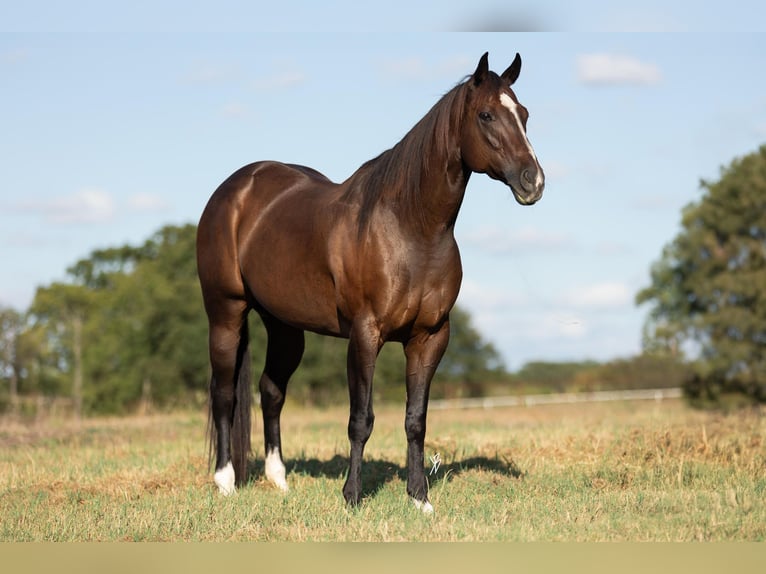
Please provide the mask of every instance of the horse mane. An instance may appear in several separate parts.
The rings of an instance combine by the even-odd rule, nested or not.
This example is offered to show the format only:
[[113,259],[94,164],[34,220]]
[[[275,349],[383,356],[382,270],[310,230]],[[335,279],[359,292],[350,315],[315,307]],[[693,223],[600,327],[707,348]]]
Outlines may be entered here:
[[385,198],[395,203],[402,218],[408,219],[417,226],[424,227],[427,215],[422,206],[421,179],[423,175],[438,170],[446,171],[446,162],[454,146],[450,128],[458,125],[463,114],[466,97],[465,90],[466,82],[462,81],[443,96],[430,110],[396,145],[363,164],[349,179],[347,189],[342,197],[343,201],[361,198],[358,216],[358,231],[362,234],[376,206]]

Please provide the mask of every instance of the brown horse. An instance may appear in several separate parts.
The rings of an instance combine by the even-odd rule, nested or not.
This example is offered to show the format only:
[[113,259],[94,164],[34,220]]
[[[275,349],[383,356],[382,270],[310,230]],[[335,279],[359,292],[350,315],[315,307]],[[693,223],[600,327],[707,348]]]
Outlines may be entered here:
[[259,385],[264,426],[266,478],[283,490],[288,490],[281,450],[280,419],[288,381],[302,358],[305,330],[349,339],[347,365],[350,411],[348,426],[350,466],[342,494],[350,505],[360,502],[362,453],[373,427],[372,382],[377,355],[386,341],[402,342],[406,359],[407,491],[419,509],[432,512],[424,470],[424,442],[430,382],[449,341],[449,315],[458,295],[463,271],[453,229],[471,172],[485,173],[509,186],[520,205],[532,205],[541,198],[545,178],[526,135],[527,112],[511,89],[521,70],[519,54],[501,76],[488,70],[488,54],[483,54],[474,73],[442,97],[396,146],[363,165],[344,182],[337,185],[312,168],[269,161],[250,164],[233,173],[213,194],[200,220],[197,241],[198,270],[209,324],[209,346],[211,365],[211,440],[216,447],[215,482],[223,494],[230,494],[247,479],[247,458],[250,448],[250,393],[247,316],[252,308],[261,316],[268,335],[267,357]]

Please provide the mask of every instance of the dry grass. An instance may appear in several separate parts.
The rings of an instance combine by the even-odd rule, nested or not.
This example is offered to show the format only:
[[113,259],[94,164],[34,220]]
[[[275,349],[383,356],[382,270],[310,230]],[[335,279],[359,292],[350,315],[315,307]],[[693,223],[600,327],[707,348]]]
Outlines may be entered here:
[[291,493],[282,496],[262,479],[262,453],[251,462],[252,481],[235,496],[224,499],[215,492],[207,466],[204,414],[179,414],[74,422],[52,421],[32,426],[9,420],[0,421],[0,540],[354,540],[377,541],[402,540],[559,540],[586,541],[702,540],[733,541],[766,539],[766,423],[761,411],[724,415],[692,411],[676,401],[434,412],[429,415],[427,457],[438,452],[443,463],[430,477],[435,516],[423,516],[410,505],[405,496],[403,407],[378,407],[375,430],[366,450],[364,474],[365,499],[359,509],[346,509],[340,492],[346,469],[346,409],[308,410],[289,405],[283,418],[283,438]]

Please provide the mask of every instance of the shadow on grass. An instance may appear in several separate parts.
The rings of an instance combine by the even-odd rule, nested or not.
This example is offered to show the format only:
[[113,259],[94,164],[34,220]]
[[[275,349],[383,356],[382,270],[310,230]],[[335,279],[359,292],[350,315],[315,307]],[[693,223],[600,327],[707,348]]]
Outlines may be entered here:
[[[443,481],[453,479],[466,471],[481,470],[515,478],[523,478],[527,473],[519,468],[515,461],[497,457],[476,456],[462,460],[440,465],[435,477],[429,476],[431,488]],[[365,459],[362,466],[362,498],[374,497],[386,484],[395,479],[407,482],[407,468],[391,462],[378,459]],[[348,458],[337,454],[328,460],[310,459],[287,459],[285,463],[288,476],[293,473],[319,478],[340,479],[345,480],[348,469]],[[249,481],[264,477],[264,462],[260,459],[248,461],[248,477]],[[426,467],[426,475],[430,471]]]

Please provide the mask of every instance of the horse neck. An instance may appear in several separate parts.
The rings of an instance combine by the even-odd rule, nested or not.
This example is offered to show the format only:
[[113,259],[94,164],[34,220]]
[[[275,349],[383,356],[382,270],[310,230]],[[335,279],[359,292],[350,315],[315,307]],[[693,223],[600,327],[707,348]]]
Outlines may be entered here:
[[464,196],[470,172],[464,169],[460,156],[456,153],[454,157],[439,158],[424,169],[421,175],[420,192],[418,201],[419,205],[412,208],[416,210],[420,208],[421,229],[427,233],[437,233],[453,230]]
[[388,210],[394,212],[403,228],[424,237],[442,236],[447,232],[451,233],[463,199],[470,172],[466,170],[461,159],[459,141],[461,110],[452,108],[462,95],[458,86],[431,109],[429,113],[395,146],[361,168],[358,173],[363,173],[360,187],[372,192],[367,199],[374,197],[378,205],[385,205]]

